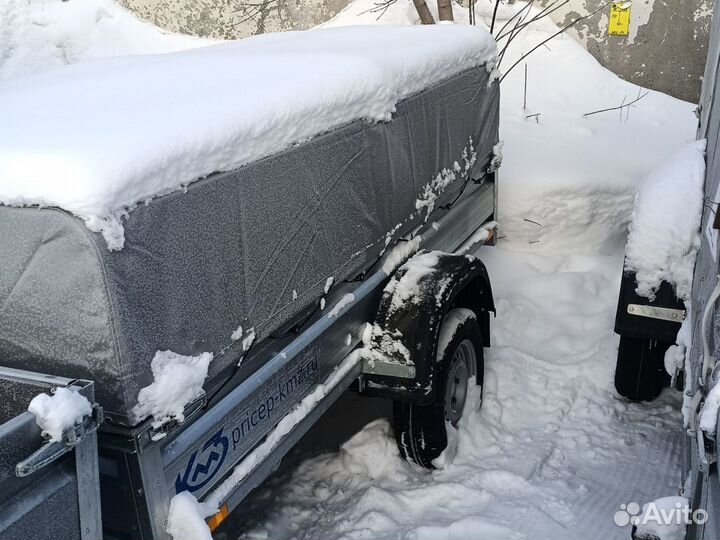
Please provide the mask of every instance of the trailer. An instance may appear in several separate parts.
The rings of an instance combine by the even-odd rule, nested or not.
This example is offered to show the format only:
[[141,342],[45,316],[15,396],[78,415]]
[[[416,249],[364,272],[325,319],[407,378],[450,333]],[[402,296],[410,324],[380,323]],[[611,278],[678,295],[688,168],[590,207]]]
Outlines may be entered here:
[[[173,55],[164,63],[158,57],[90,63],[56,79],[51,97],[42,78],[0,96],[6,103],[41,96],[36,125],[22,127],[35,137],[20,136],[29,152],[50,121],[41,114],[80,96],[70,107],[88,107],[89,124],[115,104],[78,89],[77,77],[138,86],[139,99],[163,101],[163,69],[192,73],[193,84],[225,84],[195,70],[212,69],[219,57],[238,50],[277,57],[275,47],[298,54],[342,41],[354,61],[422,75],[403,82],[389,119],[372,121],[360,116],[264,156],[161,192],[149,204],[136,204],[108,217],[83,215],[84,210],[22,200],[22,205],[0,206],[0,255],[6,263],[0,277],[0,382],[24,389],[2,393],[10,404],[0,436],[24,440],[2,463],[2,478],[11,478],[22,469],[26,481],[45,489],[46,478],[67,470],[68,499],[79,514],[54,511],[49,497],[34,498],[36,506],[17,503],[35,496],[22,484],[0,504],[0,538],[30,538],[23,524],[45,514],[67,519],[68,537],[97,538],[118,539],[159,539],[188,537],[170,514],[185,500],[197,502],[212,531],[278,466],[282,458],[346,389],[393,400],[396,437],[401,455],[429,469],[447,446],[446,426],[460,420],[469,383],[483,385],[483,348],[490,346],[490,322],[494,309],[490,278],[473,249],[496,238],[499,86],[493,71],[494,43],[488,33],[472,27],[439,27],[367,28],[301,33]],[[44,441],[26,409],[32,393],[43,389],[75,386],[91,401],[93,413],[64,433],[62,442]],[[449,43],[434,68],[412,46],[442,39]],[[396,64],[382,58],[397,39],[410,41]],[[19,168],[0,152],[0,176]],[[375,57],[356,58],[367,42],[376,43]],[[70,153],[97,140],[63,141]],[[127,133],[134,119],[118,118],[115,131]],[[134,159],[142,163],[147,139],[140,139]],[[28,176],[31,185],[47,171],[39,169]],[[212,75],[230,77],[228,64]],[[313,96],[324,99],[321,80]],[[88,504],[87,483],[95,490]],[[18,462],[35,464],[18,470]]]

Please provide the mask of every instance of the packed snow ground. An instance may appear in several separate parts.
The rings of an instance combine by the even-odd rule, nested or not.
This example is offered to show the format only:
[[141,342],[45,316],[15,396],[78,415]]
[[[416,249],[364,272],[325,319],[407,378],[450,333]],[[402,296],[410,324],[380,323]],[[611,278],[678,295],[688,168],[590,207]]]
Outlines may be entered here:
[[[614,517],[624,503],[643,503],[678,492],[681,482],[679,466],[682,424],[679,395],[668,390],[653,404],[630,404],[618,397],[612,384],[618,342],[613,327],[627,229],[638,184],[661,160],[695,136],[694,106],[652,91],[629,110],[587,116],[583,114],[634,99],[641,89],[612,75],[569,38],[562,36],[528,57],[528,108],[523,108],[524,66],[513,71],[502,85],[501,124],[504,160],[500,175],[500,240],[496,248],[483,248],[477,253],[488,266],[499,314],[493,322],[492,349],[487,349],[483,407],[462,421],[457,457],[446,469],[427,472],[400,460],[388,419],[372,421],[335,452],[309,458],[276,477],[247,502],[239,529],[229,530],[229,538],[322,539],[375,538],[499,540],[526,538],[535,540],[576,538],[606,540],[630,538],[629,528],[616,525]],[[543,20],[515,42],[503,63],[506,68],[556,28]],[[357,0],[329,25],[371,23],[378,15],[366,11],[375,4],[368,0]],[[416,22],[412,2],[397,1],[378,22],[395,24]],[[522,4],[500,8],[501,25]],[[479,4],[479,19],[489,23],[489,8]]]

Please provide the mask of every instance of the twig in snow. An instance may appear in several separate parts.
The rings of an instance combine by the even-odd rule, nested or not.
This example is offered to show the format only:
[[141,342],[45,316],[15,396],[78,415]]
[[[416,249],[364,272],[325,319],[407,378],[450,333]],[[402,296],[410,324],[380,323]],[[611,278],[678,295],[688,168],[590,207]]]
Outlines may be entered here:
[[527,243],[531,244],[535,244],[540,242],[540,240],[532,240],[534,241],[530,241]]
[[543,226],[541,223],[531,220],[527,218],[525,218],[522,220],[536,225],[540,227],[544,227]]
[[618,110],[622,111],[632,106],[638,102],[649,94],[649,92],[642,93],[639,91],[637,98],[632,101],[625,103],[625,98],[623,98],[623,101],[620,106],[602,109],[583,114],[583,116],[586,117],[597,114]]
[[527,53],[523,54],[520,59],[513,64],[504,74],[500,79],[500,83],[506,78],[509,73],[527,57],[540,47],[546,44],[547,42],[561,34],[579,22],[595,15],[608,6],[611,2],[607,2],[595,10],[583,16],[578,17],[568,24],[563,27],[557,32],[553,34],[534,47]]
[[524,84],[523,105],[523,110],[527,110],[527,92],[528,72],[528,68],[527,63],[525,63],[524,70]]
[[540,113],[533,113],[535,114],[526,115],[526,119],[535,118],[537,124],[538,122],[539,124],[539,116],[542,114]]

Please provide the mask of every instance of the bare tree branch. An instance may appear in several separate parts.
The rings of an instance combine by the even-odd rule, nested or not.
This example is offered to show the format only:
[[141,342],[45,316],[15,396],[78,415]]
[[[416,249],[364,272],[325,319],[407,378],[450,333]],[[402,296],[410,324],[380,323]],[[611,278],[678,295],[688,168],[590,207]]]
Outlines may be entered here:
[[516,25],[512,32],[505,32],[504,34],[500,34],[496,39],[497,42],[511,33],[516,35],[526,27],[541,19],[549,16],[556,11],[569,3],[570,0],[555,0],[536,15],[526,22],[523,22]]
[[502,33],[517,17],[522,15],[526,10],[530,9],[532,2],[528,2],[525,6],[513,15],[501,28],[498,32],[498,35]]
[[536,50],[552,39],[563,33],[571,27],[579,22],[595,15],[607,7],[611,2],[607,2],[592,12],[577,18],[570,23],[563,27],[557,32],[547,38],[534,47],[527,53],[523,54],[520,59],[515,62],[504,74],[500,79],[501,83],[513,69],[518,65],[528,56]]
[[490,28],[489,30],[491,34],[493,33],[497,15],[500,3],[500,0],[495,0],[495,4],[492,17]]

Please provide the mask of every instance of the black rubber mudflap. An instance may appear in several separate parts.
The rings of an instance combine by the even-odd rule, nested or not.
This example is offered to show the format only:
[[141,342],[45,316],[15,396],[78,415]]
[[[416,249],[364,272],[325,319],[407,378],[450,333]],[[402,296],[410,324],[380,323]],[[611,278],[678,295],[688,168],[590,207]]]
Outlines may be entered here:
[[621,336],[619,345],[615,377],[615,387],[619,394],[633,401],[651,401],[658,397],[661,392],[670,382],[670,377],[664,368],[664,355],[671,344],[652,339],[645,339]]

